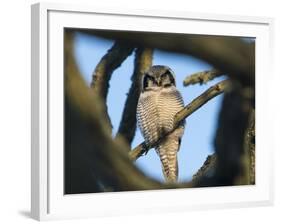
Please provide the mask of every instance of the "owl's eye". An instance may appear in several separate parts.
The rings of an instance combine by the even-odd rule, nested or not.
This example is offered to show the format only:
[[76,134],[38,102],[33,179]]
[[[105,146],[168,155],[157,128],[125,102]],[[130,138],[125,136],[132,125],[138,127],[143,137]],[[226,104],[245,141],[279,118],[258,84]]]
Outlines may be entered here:
[[161,85],[165,87],[169,87],[176,84],[175,83],[175,82],[173,74],[172,74],[168,69],[165,73],[161,74]]
[[161,74],[161,78],[163,79],[168,77],[172,74],[168,71],[164,72],[166,73]]
[[154,77],[151,76],[147,74],[144,76],[143,83],[143,90],[147,89],[149,87],[156,86],[157,84],[157,83]]

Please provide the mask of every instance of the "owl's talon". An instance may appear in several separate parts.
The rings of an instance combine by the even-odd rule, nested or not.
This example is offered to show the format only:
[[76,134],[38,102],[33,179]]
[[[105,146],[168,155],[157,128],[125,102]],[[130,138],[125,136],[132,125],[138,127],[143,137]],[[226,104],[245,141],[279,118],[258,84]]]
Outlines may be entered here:
[[142,145],[142,147],[143,155],[147,155],[148,151],[149,151],[149,147],[145,146],[147,145]]
[[146,148],[144,151],[144,155],[148,155],[147,154],[149,150],[149,149]]

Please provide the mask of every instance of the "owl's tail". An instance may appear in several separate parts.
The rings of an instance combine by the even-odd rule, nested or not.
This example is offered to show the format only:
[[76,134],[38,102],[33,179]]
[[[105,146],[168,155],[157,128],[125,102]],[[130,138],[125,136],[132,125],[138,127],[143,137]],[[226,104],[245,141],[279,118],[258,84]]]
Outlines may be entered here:
[[160,158],[162,164],[162,168],[164,176],[167,182],[176,182],[178,178],[178,167],[177,154],[179,147],[179,142],[178,138],[175,138],[171,136],[167,136],[167,138],[160,143],[158,147],[156,147],[156,150]]

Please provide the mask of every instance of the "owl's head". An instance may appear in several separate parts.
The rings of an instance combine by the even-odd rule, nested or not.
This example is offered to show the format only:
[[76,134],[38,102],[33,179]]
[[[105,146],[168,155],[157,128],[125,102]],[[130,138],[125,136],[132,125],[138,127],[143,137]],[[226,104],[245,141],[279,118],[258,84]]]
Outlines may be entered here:
[[142,91],[156,90],[160,88],[169,88],[176,85],[175,80],[175,76],[173,72],[169,67],[161,65],[157,65],[150,67],[150,69],[146,72],[145,73],[142,80]]

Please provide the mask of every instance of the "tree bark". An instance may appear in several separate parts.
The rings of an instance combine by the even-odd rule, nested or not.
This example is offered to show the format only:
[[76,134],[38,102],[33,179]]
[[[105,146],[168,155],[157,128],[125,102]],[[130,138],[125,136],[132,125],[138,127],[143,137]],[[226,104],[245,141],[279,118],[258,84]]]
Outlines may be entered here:
[[216,69],[212,69],[214,70],[200,72],[190,75],[185,78],[183,83],[185,87],[186,86],[193,85],[199,83],[200,83],[200,85],[207,83],[207,82],[212,80],[217,77],[223,75],[223,72],[220,71]]
[[155,48],[194,56],[203,60],[211,64],[216,68],[227,74],[232,78],[238,81],[244,85],[254,86],[255,78],[255,44],[247,43],[243,42],[236,37],[219,36],[199,35],[167,33],[141,32],[130,32],[108,31],[100,31],[82,29],[79,31],[106,38],[125,41],[140,46]]
[[105,104],[103,108],[104,108],[104,113],[106,117],[106,123],[110,131],[112,128],[112,126],[110,118],[108,114],[106,102],[109,86],[109,82],[113,73],[122,63],[133,51],[135,46],[126,44],[120,41],[118,42],[119,41],[115,42],[111,49],[105,54],[97,65],[93,73],[92,78],[92,85],[91,83],[92,88],[97,95],[102,98],[102,102]]

